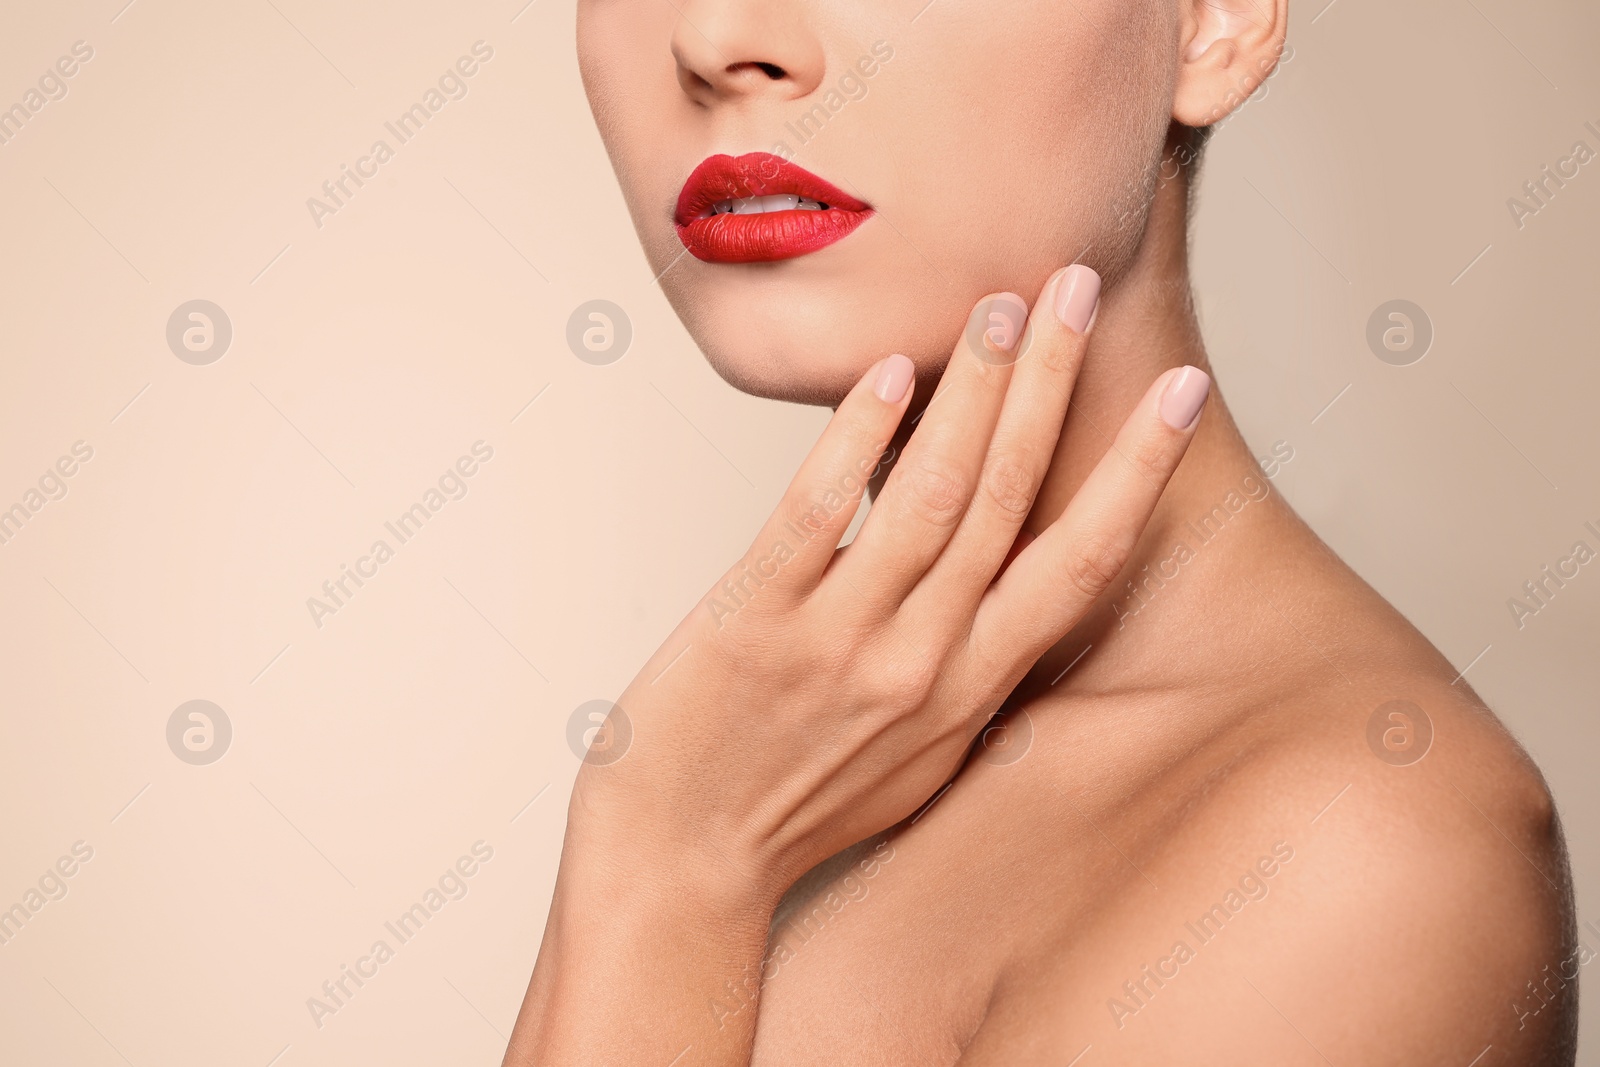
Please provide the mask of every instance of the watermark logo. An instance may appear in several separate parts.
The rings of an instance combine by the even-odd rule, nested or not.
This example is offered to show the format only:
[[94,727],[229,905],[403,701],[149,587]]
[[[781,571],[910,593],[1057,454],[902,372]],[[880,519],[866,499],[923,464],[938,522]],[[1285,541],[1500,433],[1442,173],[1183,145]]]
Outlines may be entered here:
[[0,544],[8,544],[33,517],[49,503],[62,499],[69,493],[68,481],[79,469],[81,464],[90,460],[95,454],[92,446],[80,439],[72,445],[70,455],[63,454],[41,474],[35,486],[30,486],[16,503],[7,508],[0,501]]
[[1183,924],[1183,934],[1175,939],[1168,954],[1142,966],[1136,974],[1124,983],[1119,994],[1107,999],[1108,1014],[1119,1030],[1124,1029],[1128,1019],[1142,1012],[1165,986],[1175,980],[1206,946],[1218,938],[1249,905],[1263,901],[1270,895],[1272,879],[1295,858],[1295,850],[1287,841],[1279,841],[1272,846],[1270,854],[1262,855],[1199,917]]
[[774,981],[784,967],[788,965],[848,907],[863,902],[870,892],[871,884],[896,857],[891,838],[878,841],[870,852],[856,853],[860,857],[828,885],[803,899],[789,898],[774,917],[768,939],[768,950],[759,967],[748,963],[739,979],[725,979],[722,991],[707,999],[711,1018],[720,1032],[728,1022],[758,1001],[762,983]]
[[28,87],[19,99],[8,107],[0,101],[0,146],[5,145],[21,133],[23,128],[50,103],[65,99],[69,91],[68,79],[74,77],[85,63],[89,62],[95,55],[93,47],[83,40],[78,40],[71,46],[71,55],[61,55],[51,67],[47,67],[37,80],[36,86]]
[[1433,726],[1427,713],[1413,702],[1397,699],[1385,703],[1374,710],[1368,721],[1366,735],[1369,748],[1382,761],[1393,766],[1410,766],[1420,761],[1430,750],[1434,734]]
[[575,708],[569,717],[566,734],[569,747],[575,756],[584,762],[596,766],[608,766],[621,760],[630,748],[633,737],[631,721],[623,708],[612,702],[601,699],[587,701]]
[[[835,85],[807,99],[814,101],[808,109],[784,124],[785,134],[795,137],[798,148],[803,148],[820,135],[827,125],[852,103],[866,99],[870,89],[869,83],[894,57],[894,49],[891,43],[881,40],[872,45],[871,54],[862,54],[852,68],[847,65]],[[786,160],[793,159],[798,149],[781,140],[773,146],[773,154]],[[777,175],[764,175],[769,179]]]
[[969,318],[965,331],[965,337],[968,348],[977,358],[986,363],[1002,366],[1013,364],[1022,358],[1031,343],[1033,335],[1029,320],[1029,309],[1021,299],[1010,294],[1003,294],[985,301],[977,307]]
[[982,762],[998,766],[1008,766],[1017,763],[1030,751],[1034,738],[1034,728],[1031,718],[1025,708],[1012,712],[1003,712],[995,716],[980,734],[975,754]]
[[[1578,942],[1569,954],[1554,964],[1546,964],[1539,974],[1525,984],[1526,993],[1521,993],[1511,1003],[1511,1007],[1519,1022],[1518,1031],[1527,1029],[1527,1019],[1539,1015],[1544,1008],[1562,999],[1569,986],[1577,982],[1581,970],[1596,958],[1597,954],[1580,936]],[[1595,926],[1587,921],[1583,924],[1589,933],[1595,933]]]
[[406,909],[393,919],[382,923],[386,936],[375,939],[366,954],[356,958],[353,965],[342,963],[335,976],[324,981],[319,992],[307,998],[306,1006],[312,1022],[319,1031],[324,1027],[327,1018],[340,1012],[367,983],[377,977],[384,965],[395,957],[399,949],[414,939],[449,903],[464,899],[470,891],[469,881],[494,857],[494,847],[481,839],[472,844],[470,854],[463,854],[450,866]]
[[170,349],[181,361],[198,366],[208,365],[222,358],[231,344],[232,334],[231,320],[222,308],[210,300],[196,299],[180,305],[171,313],[166,328],[166,338]]
[[852,506],[864,496],[868,485],[896,460],[896,450],[884,444],[859,460],[822,493],[807,511],[785,522],[782,533],[764,553],[748,555],[704,601],[718,629],[756,598],[767,582],[776,579],[785,565],[797,557],[798,547],[808,544],[830,526],[830,522],[848,506]]
[[1434,329],[1430,317],[1420,306],[1411,301],[1397,299],[1386,302],[1374,310],[1367,323],[1366,337],[1370,349],[1379,360],[1394,366],[1408,366],[1416,363],[1426,356],[1434,338]]
[[439,476],[434,486],[429,488],[407,509],[384,523],[384,529],[394,540],[394,545],[386,538],[375,539],[366,553],[356,558],[353,564],[341,563],[337,575],[322,584],[323,597],[307,597],[306,606],[316,628],[321,629],[327,616],[335,615],[350,603],[355,592],[380,573],[382,566],[395,557],[398,548],[416,537],[427,523],[443,509],[448,502],[463,499],[469,492],[469,480],[494,457],[494,447],[481,439],[472,444],[469,454],[463,454]]
[[1112,609],[1119,622],[1119,629],[1126,628],[1127,620],[1138,615],[1156,599],[1169,583],[1177,579],[1186,567],[1252,503],[1262,501],[1271,495],[1270,479],[1295,456],[1293,448],[1281,441],[1274,445],[1271,462],[1259,460],[1266,482],[1250,474],[1244,476],[1237,489],[1231,489],[1208,513],[1186,523],[1184,539],[1175,541],[1170,552],[1129,579],[1119,600],[1112,602]]
[[395,157],[398,148],[416,137],[427,124],[451,102],[463,99],[469,92],[469,82],[495,55],[494,48],[481,38],[470,47],[471,55],[462,55],[437,78],[436,86],[430,86],[405,110],[394,119],[384,123],[384,129],[394,140],[393,146],[386,138],[374,139],[367,154],[357,158],[353,166],[341,163],[336,177],[324,181],[321,188],[322,197],[313,196],[306,199],[306,207],[316,228],[323,229],[325,217],[335,215],[347,206],[361,188],[379,175],[381,168]]
[[[1523,597],[1509,597],[1506,604],[1519,631],[1527,625],[1527,619],[1542,612],[1561,591],[1580,574],[1581,568],[1597,558],[1596,551],[1583,539],[1574,542],[1569,553],[1542,567],[1535,577],[1524,582]],[[1585,530],[1600,540],[1600,527],[1594,522],[1585,522]],[[0,527],[0,538],[4,528]]]
[[[1545,165],[1535,177],[1522,185],[1521,195],[1508,198],[1506,204],[1512,219],[1519,231],[1525,227],[1527,219],[1542,212],[1570,182],[1578,177],[1582,169],[1597,158],[1597,153],[1586,140],[1580,139],[1574,142],[1569,153],[1557,159],[1554,165]],[[1586,123],[1584,129],[1600,143],[1600,125],[1592,121]]]
[[51,867],[47,867],[34,885],[30,885],[18,900],[7,908],[0,900],[0,947],[8,944],[49,903],[63,899],[70,892],[68,882],[80,869],[80,865],[89,862],[94,856],[94,848],[83,840],[78,840],[71,845],[70,854],[62,854]]
[[586,302],[575,309],[569,318],[566,329],[566,337],[569,348],[577,358],[590,365],[601,366],[613,364],[624,356],[631,344],[633,333],[630,317],[619,305],[605,299],[597,299]]
[[168,746],[179,759],[191,765],[208,765],[221,759],[231,745],[233,730],[228,715],[220,706],[208,700],[199,699],[186,702],[174,710],[167,722],[166,735]]

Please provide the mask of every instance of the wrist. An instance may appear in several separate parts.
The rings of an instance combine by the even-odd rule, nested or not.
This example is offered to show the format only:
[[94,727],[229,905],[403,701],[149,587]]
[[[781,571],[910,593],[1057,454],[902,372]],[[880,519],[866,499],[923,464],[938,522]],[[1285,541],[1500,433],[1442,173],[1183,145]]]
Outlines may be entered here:
[[561,863],[562,879],[608,898],[636,899],[644,906],[674,908],[692,901],[692,907],[730,919],[755,914],[765,924],[794,879],[774,858],[748,843],[733,822],[717,827],[681,816],[682,805],[669,803],[652,791],[650,798],[640,798],[641,790],[620,789],[622,782],[598,782],[581,771],[571,799]]
[[[570,819],[560,869],[534,975],[507,1064],[670,1062],[691,1044],[710,1062],[746,1062],[753,1032],[769,923],[775,902],[744,879],[722,876],[720,866],[693,849],[669,850],[642,825],[590,819]],[[610,1009],[616,1003],[634,1007],[619,1017]]]

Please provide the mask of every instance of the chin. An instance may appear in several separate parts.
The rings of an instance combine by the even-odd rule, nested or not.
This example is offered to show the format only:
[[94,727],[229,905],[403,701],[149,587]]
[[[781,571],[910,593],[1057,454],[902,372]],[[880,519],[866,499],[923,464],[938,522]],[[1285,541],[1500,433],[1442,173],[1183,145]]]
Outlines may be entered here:
[[[918,365],[920,377],[934,376],[943,368],[970,306],[948,295],[945,283],[925,278],[902,264],[872,264],[873,257],[840,247],[811,257],[780,263],[735,265],[699,263],[686,257],[661,280],[668,299],[714,370],[733,387],[751,395],[804,404],[836,406],[875,363],[893,353],[904,353]],[[874,236],[871,223],[851,239],[862,241],[858,252],[870,253]]]
[[875,360],[863,360],[848,366],[820,366],[802,337],[767,337],[763,348],[754,352],[745,344],[696,339],[702,352],[711,366],[723,380],[743,393],[763,398],[807,405],[836,407]]

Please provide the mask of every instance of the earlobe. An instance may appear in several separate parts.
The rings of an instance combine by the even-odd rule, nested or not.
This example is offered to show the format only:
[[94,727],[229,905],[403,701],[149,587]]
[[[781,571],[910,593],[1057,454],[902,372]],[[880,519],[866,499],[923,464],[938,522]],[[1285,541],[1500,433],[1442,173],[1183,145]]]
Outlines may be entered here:
[[1184,0],[1181,33],[1181,56],[1174,96],[1173,119],[1186,126],[1199,127],[1211,126],[1239,107],[1274,71],[1283,50],[1287,24],[1287,0]]

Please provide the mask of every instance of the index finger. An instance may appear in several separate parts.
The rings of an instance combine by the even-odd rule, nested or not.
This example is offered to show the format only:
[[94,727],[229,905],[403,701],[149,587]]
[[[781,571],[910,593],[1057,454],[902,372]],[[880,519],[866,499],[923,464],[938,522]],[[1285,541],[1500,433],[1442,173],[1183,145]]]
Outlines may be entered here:
[[781,501],[741,561],[728,571],[717,590],[736,607],[770,590],[786,601],[804,597],[814,588],[835,553],[910,402],[916,369],[908,357],[896,353],[876,363],[847,395],[795,475]]

